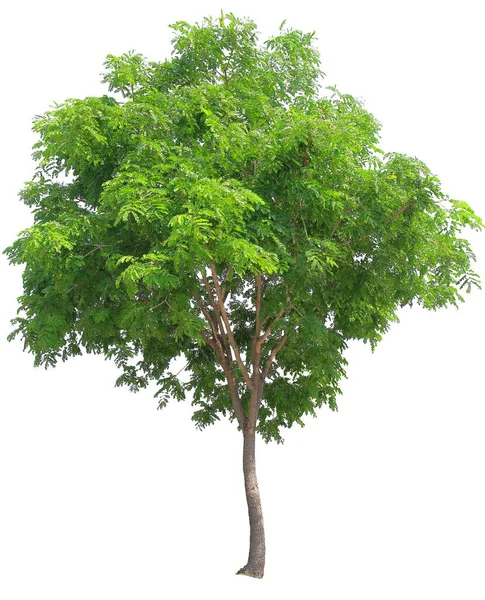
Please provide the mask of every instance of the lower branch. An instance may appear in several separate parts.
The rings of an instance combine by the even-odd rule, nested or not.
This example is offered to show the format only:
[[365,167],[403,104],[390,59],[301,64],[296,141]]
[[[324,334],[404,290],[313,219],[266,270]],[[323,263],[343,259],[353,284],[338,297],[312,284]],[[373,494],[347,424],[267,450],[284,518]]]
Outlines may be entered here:
[[287,334],[284,334],[279,340],[273,349],[270,355],[266,361],[265,365],[262,372],[263,380],[265,379],[277,354],[282,347],[285,343],[287,339]]

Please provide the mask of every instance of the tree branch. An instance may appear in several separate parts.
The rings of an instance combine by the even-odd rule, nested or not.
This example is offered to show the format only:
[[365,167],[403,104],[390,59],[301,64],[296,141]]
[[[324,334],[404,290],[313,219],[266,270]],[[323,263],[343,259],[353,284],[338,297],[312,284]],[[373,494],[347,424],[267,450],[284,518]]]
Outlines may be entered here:
[[262,295],[262,279],[261,275],[255,275],[255,308],[256,312],[255,321],[255,330],[251,345],[251,360],[253,373],[252,374],[253,387],[251,390],[248,415],[248,426],[255,429],[258,417],[262,394],[264,384],[260,368],[261,358],[261,345],[259,341],[262,325],[260,315],[261,315]]
[[227,335],[238,365],[249,388],[253,389],[253,383],[244,364],[240,355],[239,348],[234,338],[226,310],[224,305],[222,292],[219,283],[217,274],[214,263],[211,263],[210,267],[211,267],[212,276],[218,300],[218,306],[222,316],[226,330]]
[[[276,323],[283,315],[286,309],[287,308],[282,308],[274,319],[269,327],[267,327],[265,333],[259,337],[257,341],[260,346],[267,338],[268,338],[271,333],[273,327]],[[268,320],[268,316],[264,320],[262,326]]]
[[260,316],[262,297],[262,290],[261,275],[255,275],[256,299],[256,309],[255,330],[255,334],[256,340],[260,336],[262,324],[261,326]]
[[168,304],[167,305],[171,310],[172,308],[170,304],[167,299],[166,297],[163,301],[158,304],[154,306],[149,308],[150,311],[152,311],[161,306],[164,304]]
[[274,359],[279,351],[283,346],[287,339],[287,334],[284,334],[279,340],[273,349],[270,355],[266,361],[262,374],[263,380],[265,379],[274,360]]
[[[219,335],[216,324],[208,312],[205,306],[201,297],[194,293],[194,298],[199,306],[209,325],[211,329],[213,336],[213,340],[210,340],[210,345],[213,347],[217,357],[219,358],[221,365],[224,369],[224,364],[228,357],[224,353],[224,351],[220,342]],[[220,352],[218,355],[218,349]]]
[[81,257],[81,260],[85,258],[97,250],[102,249],[100,248],[108,247],[108,245],[106,244],[96,244],[94,248],[85,254]]
[[218,327],[220,334],[222,340],[226,351],[226,354],[230,359],[231,355],[230,346],[226,337],[223,325],[221,318],[220,309],[217,302],[214,299],[212,291],[208,280],[205,274],[201,273],[202,280],[208,297],[209,302],[213,310],[216,320],[215,322],[216,328]]
[[221,288],[223,296],[223,299],[224,303],[225,303],[229,294],[229,293],[228,289],[227,291],[225,285],[233,271],[233,265],[229,264],[223,280],[221,284]]
[[205,308],[201,298],[195,294],[195,299],[209,323],[210,324],[214,339],[211,339],[204,330],[200,332],[201,337],[206,343],[212,347],[226,376],[228,384],[233,409],[240,427],[243,431],[246,421],[246,416],[243,409],[242,404],[237,388],[237,384],[233,370],[229,358],[224,355],[223,349],[218,338],[216,326]]

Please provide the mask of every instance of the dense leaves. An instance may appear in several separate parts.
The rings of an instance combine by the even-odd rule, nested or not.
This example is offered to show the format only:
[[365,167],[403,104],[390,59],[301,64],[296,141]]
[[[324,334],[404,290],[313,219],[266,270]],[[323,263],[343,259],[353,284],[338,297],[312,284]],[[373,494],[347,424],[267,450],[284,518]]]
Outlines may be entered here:
[[[175,23],[172,58],[156,64],[135,53],[107,57],[105,79],[111,95],[66,100],[35,120],[34,128],[39,136],[34,155],[39,168],[20,196],[33,211],[35,222],[5,251],[13,264],[25,264],[24,289],[13,335],[21,335],[38,364],[52,365],[84,350],[112,358],[122,371],[117,383],[138,390],[155,380],[161,408],[171,396],[180,400],[193,393],[194,419],[201,428],[226,415],[240,423],[258,417],[257,428],[266,440],[281,440],[280,431],[326,403],[334,410],[346,362],[343,355],[348,340],[359,339],[376,344],[394,321],[399,308],[416,302],[430,309],[456,303],[479,281],[471,266],[475,256],[461,232],[464,227],[481,228],[481,221],[466,203],[443,195],[439,181],[421,161],[397,153],[384,155],[378,148],[379,124],[360,102],[334,88],[321,89],[322,75],[312,35],[280,27],[279,34],[260,45],[254,23],[229,14],[194,25]],[[172,370],[174,359],[183,355],[187,365],[183,373]]]

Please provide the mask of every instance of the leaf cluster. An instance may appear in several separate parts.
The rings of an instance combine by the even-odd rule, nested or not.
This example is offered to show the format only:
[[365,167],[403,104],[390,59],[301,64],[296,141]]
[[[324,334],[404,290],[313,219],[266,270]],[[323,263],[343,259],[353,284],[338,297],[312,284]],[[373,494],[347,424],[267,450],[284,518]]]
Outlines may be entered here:
[[[266,323],[265,343],[261,346],[262,360],[268,363],[257,428],[266,440],[281,440],[280,431],[326,404],[335,410],[339,381],[346,375],[344,353],[348,340],[359,339],[375,345],[396,319],[399,308],[416,302],[431,310],[464,300],[460,291],[480,284],[472,265],[475,257],[462,229],[481,229],[482,221],[465,202],[444,196],[439,181],[420,160],[396,153],[384,155],[378,147],[380,125],[360,101],[331,87],[322,92],[322,73],[313,35],[281,27],[279,34],[260,44],[255,23],[226,13],[198,24],[175,23],[172,58],[154,63],[133,52],[106,58],[104,79],[111,95],[66,100],[35,119],[37,171],[19,195],[33,211],[35,221],[5,252],[13,264],[24,264],[23,285],[13,336],[20,335],[38,364],[51,365],[83,351],[104,354],[123,370],[118,382],[136,391],[156,381],[160,408],[172,397],[182,400],[191,391],[198,427],[204,427],[225,415],[234,418],[225,370],[207,342],[220,343],[205,318],[216,314],[208,292],[222,286],[234,342],[241,351],[241,363],[234,364],[235,383],[247,415],[250,401],[242,363],[251,371],[251,353],[256,323]],[[174,359],[184,354],[190,379],[183,381],[172,369]],[[262,302],[257,305],[257,282],[262,280]],[[208,270],[214,264],[219,280]]]

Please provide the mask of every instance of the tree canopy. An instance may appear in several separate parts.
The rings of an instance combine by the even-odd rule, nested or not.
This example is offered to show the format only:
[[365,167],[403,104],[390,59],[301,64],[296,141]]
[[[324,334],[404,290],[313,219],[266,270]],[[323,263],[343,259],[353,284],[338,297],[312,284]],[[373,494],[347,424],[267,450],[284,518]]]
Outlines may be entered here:
[[[380,125],[357,98],[325,87],[313,35],[281,27],[277,35],[260,44],[255,23],[229,14],[193,25],[183,22],[175,23],[172,57],[155,63],[134,52],[106,58],[104,79],[109,91],[105,96],[65,100],[34,120],[36,173],[23,189],[20,197],[33,211],[35,221],[5,252],[13,264],[25,264],[19,312],[12,337],[19,334],[39,365],[49,366],[83,352],[102,354],[115,361],[122,372],[117,382],[137,391],[155,381],[160,408],[172,397],[181,400],[191,394],[195,423],[202,428],[227,415],[241,426],[249,418],[264,439],[281,441],[281,429],[299,422],[325,404],[335,410],[340,380],[346,374],[344,352],[349,340],[362,340],[374,346],[395,320],[400,307],[417,303],[431,310],[464,300],[460,292],[480,283],[472,268],[473,253],[462,229],[481,229],[482,221],[465,202],[447,197],[441,190],[440,182],[420,160],[397,153],[384,154],[378,147]],[[184,356],[188,380],[173,368],[175,358]]]

